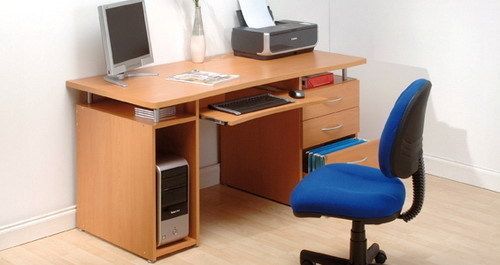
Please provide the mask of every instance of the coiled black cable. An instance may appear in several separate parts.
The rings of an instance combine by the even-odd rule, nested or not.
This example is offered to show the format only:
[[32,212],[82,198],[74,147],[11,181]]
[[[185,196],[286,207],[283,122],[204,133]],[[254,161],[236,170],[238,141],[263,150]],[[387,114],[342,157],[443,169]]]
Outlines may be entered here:
[[408,222],[417,216],[420,212],[422,208],[424,200],[425,194],[425,167],[422,154],[419,159],[419,163],[418,170],[412,175],[413,193],[413,201],[411,207],[405,212],[400,214],[398,218]]

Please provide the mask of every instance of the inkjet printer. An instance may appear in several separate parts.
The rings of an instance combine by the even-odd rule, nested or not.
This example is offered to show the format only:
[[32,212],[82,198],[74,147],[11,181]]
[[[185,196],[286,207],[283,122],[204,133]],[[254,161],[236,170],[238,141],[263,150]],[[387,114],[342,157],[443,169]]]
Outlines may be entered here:
[[[313,51],[318,41],[318,28],[317,24],[297,21],[285,20],[275,21],[276,25],[262,28],[251,28],[247,26],[241,10],[236,11],[241,27],[233,28],[231,41],[233,50],[235,55],[262,60],[266,60],[278,58],[301,53]],[[271,16],[272,18],[272,11],[269,9]]]

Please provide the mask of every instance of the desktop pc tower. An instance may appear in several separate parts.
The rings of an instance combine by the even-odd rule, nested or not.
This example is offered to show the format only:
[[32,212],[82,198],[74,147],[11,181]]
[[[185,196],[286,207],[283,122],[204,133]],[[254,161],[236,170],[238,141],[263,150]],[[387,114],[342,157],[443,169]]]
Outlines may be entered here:
[[160,246],[186,237],[189,233],[189,167],[187,161],[183,158],[171,155],[163,155],[158,158],[156,167],[157,175],[157,245]]

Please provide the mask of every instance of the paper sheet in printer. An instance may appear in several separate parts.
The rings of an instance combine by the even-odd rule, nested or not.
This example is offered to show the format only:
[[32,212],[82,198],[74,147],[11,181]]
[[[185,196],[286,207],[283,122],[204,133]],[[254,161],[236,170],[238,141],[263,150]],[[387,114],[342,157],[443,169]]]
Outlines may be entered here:
[[239,0],[239,2],[243,16],[249,28],[260,28],[272,26],[276,25],[269,13],[267,5],[266,0]]

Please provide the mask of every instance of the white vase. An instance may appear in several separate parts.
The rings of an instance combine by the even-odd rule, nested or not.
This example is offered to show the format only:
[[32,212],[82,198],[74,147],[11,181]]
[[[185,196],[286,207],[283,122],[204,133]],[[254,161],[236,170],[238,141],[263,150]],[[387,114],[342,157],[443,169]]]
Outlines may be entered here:
[[196,7],[195,12],[195,17],[192,34],[191,39],[190,47],[191,51],[191,60],[196,63],[202,63],[205,59],[206,48],[202,17],[201,11],[201,7]]

